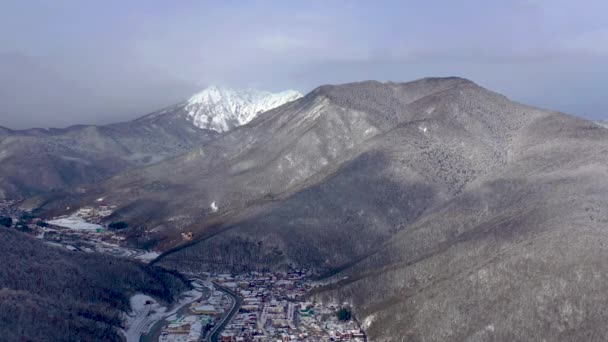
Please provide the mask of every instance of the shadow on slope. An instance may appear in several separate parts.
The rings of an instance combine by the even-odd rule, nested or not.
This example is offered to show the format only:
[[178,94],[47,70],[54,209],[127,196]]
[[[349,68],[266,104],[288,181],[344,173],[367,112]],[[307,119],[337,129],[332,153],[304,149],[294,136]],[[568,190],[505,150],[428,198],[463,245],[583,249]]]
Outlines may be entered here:
[[341,267],[368,254],[377,248],[398,229],[412,222],[434,203],[437,192],[432,186],[417,182],[400,182],[390,177],[386,170],[387,162],[382,154],[369,152],[360,156],[323,182],[303,190],[252,218],[239,223],[200,241],[164,254],[157,262],[173,268],[223,269],[236,270],[270,268],[292,265],[326,271]]

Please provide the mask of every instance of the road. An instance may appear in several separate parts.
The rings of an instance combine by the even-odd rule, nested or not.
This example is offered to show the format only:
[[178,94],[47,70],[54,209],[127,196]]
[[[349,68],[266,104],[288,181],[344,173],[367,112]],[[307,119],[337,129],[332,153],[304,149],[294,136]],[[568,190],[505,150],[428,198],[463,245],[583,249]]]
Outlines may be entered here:
[[232,299],[232,307],[227,315],[223,319],[220,323],[216,325],[212,331],[207,335],[207,342],[217,342],[220,334],[226,325],[230,322],[233,317],[238,311],[242,303],[242,299],[238,295],[231,291],[221,286],[218,283],[214,282],[213,283],[217,289],[229,295]]

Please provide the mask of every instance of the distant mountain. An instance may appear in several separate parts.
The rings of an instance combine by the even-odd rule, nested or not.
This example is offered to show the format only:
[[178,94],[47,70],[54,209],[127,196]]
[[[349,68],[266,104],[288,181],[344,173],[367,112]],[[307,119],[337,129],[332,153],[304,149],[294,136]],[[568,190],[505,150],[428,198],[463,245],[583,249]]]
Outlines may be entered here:
[[127,169],[149,165],[174,157],[215,138],[221,133],[248,122],[261,112],[281,105],[302,96],[293,90],[275,94],[255,90],[237,91],[222,88],[210,87],[186,101],[132,121],[101,126],[81,125],[60,129],[43,129],[11,130],[0,126],[0,164],[2,168],[0,175],[0,198],[22,198],[44,192],[60,190],[102,180]]
[[599,120],[595,121],[595,123],[605,128],[608,128],[608,120]]
[[289,90],[277,93],[273,93],[251,89],[243,90],[233,90],[233,89],[211,86],[189,98],[184,108],[193,122],[198,128],[213,130],[221,133],[247,123],[254,119],[256,115],[295,100],[303,96],[300,92]]

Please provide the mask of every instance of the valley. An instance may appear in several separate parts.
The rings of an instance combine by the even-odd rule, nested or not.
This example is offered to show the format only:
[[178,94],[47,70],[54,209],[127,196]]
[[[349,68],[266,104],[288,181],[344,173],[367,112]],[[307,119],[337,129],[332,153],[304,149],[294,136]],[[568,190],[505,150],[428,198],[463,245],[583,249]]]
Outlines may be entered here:
[[[321,285],[311,279],[316,276],[309,271],[296,269],[283,272],[214,273],[206,272],[186,274],[191,283],[192,290],[181,293],[177,302],[170,307],[166,307],[153,298],[139,293],[130,298],[130,310],[126,315],[126,322],[123,333],[127,342],[185,342],[204,341],[223,342],[280,340],[297,341],[365,341],[365,334],[352,316],[350,303],[323,303],[309,296],[310,291]],[[69,216],[44,221],[14,207],[14,202],[0,202],[0,214],[20,217],[19,229],[27,232],[48,245],[75,253],[100,253],[147,263],[158,257],[159,253],[124,246],[125,237],[99,223],[100,219],[111,214],[111,209],[100,202],[97,208],[84,208]]]

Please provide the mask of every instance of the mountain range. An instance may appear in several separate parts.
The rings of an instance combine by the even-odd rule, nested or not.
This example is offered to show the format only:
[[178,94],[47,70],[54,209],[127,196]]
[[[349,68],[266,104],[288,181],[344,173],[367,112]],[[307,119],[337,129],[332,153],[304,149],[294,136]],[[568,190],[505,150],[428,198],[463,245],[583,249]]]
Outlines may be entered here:
[[[2,187],[5,197],[20,195],[27,198],[19,205],[47,218],[103,203],[116,208],[106,221],[128,221],[128,243],[165,252],[152,264],[181,271],[282,269],[291,266],[313,269],[325,285],[315,290],[314,297],[350,302],[371,341],[608,340],[608,330],[605,326],[608,283],[607,189],[608,131],[595,123],[573,116],[516,103],[469,80],[451,77],[427,78],[406,83],[368,81],[318,87],[303,97],[293,91],[274,95],[209,88],[182,104],[125,124],[79,127],[56,131],[3,131],[1,146],[33,146],[3,158]],[[59,178],[67,172],[61,163],[70,163],[70,173],[84,159],[92,167],[78,166],[75,181],[58,180],[50,186],[41,180]],[[59,145],[66,136],[76,139]],[[26,176],[21,170],[41,173]],[[34,177],[34,185],[22,185]],[[112,165],[99,171],[97,165]]]
[[89,125],[79,125],[61,129],[38,129],[16,130],[0,127],[0,161],[4,171],[0,176],[0,198],[21,198],[44,192],[54,191],[102,180],[130,168],[150,165],[181,154],[214,138],[224,131],[247,123],[260,113],[302,96],[297,91],[288,91],[276,94],[252,90],[239,91],[211,86],[183,102],[132,121],[101,126]]

